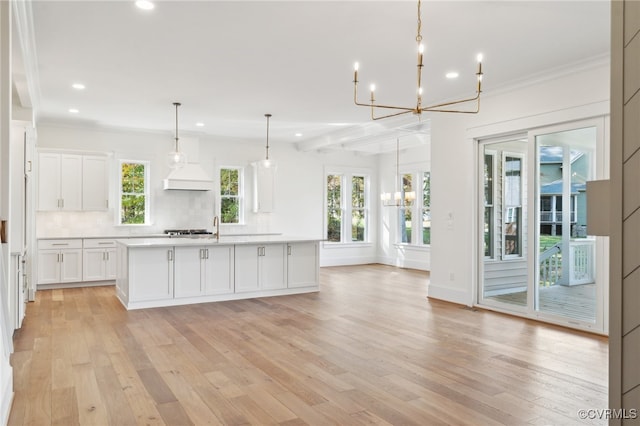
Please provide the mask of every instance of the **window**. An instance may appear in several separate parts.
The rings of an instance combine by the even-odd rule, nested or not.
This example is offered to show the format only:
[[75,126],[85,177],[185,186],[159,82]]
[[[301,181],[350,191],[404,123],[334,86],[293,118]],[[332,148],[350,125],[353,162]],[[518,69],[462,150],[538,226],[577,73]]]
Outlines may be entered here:
[[485,153],[484,158],[484,225],[483,229],[484,235],[484,256],[488,258],[494,258],[494,174],[494,154]]
[[430,201],[430,172],[423,172],[422,189],[422,234],[422,245],[430,245],[431,235],[430,236],[431,226]]
[[149,224],[148,168],[150,167],[148,162],[120,160],[119,205],[119,219],[118,223],[122,225],[142,225]]
[[331,242],[341,242],[342,218],[341,200],[342,196],[342,175],[327,175],[327,239]]
[[402,244],[423,245],[430,245],[431,241],[430,182],[430,172],[422,172],[406,173],[401,175],[401,200],[407,200],[406,194],[413,191],[415,198],[409,206],[403,206],[398,208],[398,243]]
[[326,177],[326,236],[328,241],[332,243],[362,243],[368,241],[369,197],[369,178],[367,173],[340,172],[328,173]]
[[243,169],[235,167],[220,168],[220,223],[225,224],[242,224],[244,219],[243,210]]
[[504,256],[522,256],[522,178],[523,162],[522,158],[510,155],[505,155],[503,167],[504,197],[504,210],[503,225],[504,245],[503,250]]

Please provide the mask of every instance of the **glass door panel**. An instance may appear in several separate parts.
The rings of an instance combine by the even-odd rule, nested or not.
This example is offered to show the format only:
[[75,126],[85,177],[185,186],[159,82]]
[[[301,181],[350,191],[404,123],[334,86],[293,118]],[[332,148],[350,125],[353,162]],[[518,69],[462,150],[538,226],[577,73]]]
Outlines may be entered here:
[[596,267],[596,238],[587,236],[586,196],[586,182],[595,177],[595,156],[597,136],[596,126],[535,136],[537,155],[538,233],[538,278],[535,284],[534,310],[539,313],[592,324],[597,321]]
[[528,281],[529,271],[527,256],[527,171],[526,167],[527,139],[523,136],[499,142],[488,142],[481,145],[480,183],[482,187],[479,192],[481,196],[479,201],[482,214],[481,232],[482,244],[480,303],[513,311],[525,311],[529,303]]

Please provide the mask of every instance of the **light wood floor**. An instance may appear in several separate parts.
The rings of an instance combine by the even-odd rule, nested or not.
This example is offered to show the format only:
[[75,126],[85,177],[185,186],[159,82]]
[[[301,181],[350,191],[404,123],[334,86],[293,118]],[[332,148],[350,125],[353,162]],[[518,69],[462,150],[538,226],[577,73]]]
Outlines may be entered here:
[[15,397],[9,425],[131,425],[278,424],[345,425],[378,424],[408,425],[467,424],[474,425],[579,424],[578,409],[607,408],[607,339],[487,311],[479,311],[425,298],[429,274],[377,265],[358,267],[322,268],[320,293],[134,311],[126,311],[115,298],[113,286],[42,291],[29,306],[23,328],[17,332],[12,360],[15,378]]
[[[595,284],[584,284],[572,286],[555,285],[548,287],[539,287],[539,309],[541,312],[553,314],[583,321],[592,322],[596,322],[596,288]],[[527,306],[527,292],[525,291],[490,297],[487,299],[494,299],[505,303],[523,306]]]

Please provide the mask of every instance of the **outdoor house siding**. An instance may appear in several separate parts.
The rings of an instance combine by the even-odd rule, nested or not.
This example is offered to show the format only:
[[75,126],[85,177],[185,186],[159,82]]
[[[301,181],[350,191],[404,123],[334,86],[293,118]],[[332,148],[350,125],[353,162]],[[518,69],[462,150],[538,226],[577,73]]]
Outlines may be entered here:
[[[522,227],[522,241],[523,257],[505,258],[503,241],[504,237],[504,214],[503,197],[495,197],[495,258],[491,260],[487,259],[484,264],[484,296],[492,296],[522,291],[526,291],[528,275],[526,256],[527,236],[527,199],[523,196],[522,205],[523,210]],[[496,172],[496,190],[498,194],[502,194],[504,189],[503,164],[504,151],[497,151]],[[526,195],[527,187],[526,173],[523,169],[523,180],[522,193]],[[526,169],[526,162],[523,163]]]

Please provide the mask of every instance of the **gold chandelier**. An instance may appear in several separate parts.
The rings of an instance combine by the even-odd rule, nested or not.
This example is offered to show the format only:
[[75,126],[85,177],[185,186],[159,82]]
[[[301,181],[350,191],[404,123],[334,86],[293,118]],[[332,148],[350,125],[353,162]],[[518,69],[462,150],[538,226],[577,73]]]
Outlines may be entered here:
[[[479,112],[480,106],[481,85],[483,76],[482,67],[482,54],[478,54],[477,59],[478,61],[476,95],[472,97],[455,101],[451,101],[423,107],[422,102],[423,89],[422,82],[423,56],[424,48],[422,41],[421,28],[422,24],[421,15],[421,0],[418,0],[417,7],[417,32],[416,41],[418,46],[417,77],[417,102],[415,107],[402,107],[377,104],[374,97],[375,85],[372,84],[370,88],[370,99],[369,103],[362,103],[357,101],[357,90],[359,65],[357,61],[354,66],[354,103],[359,106],[371,107],[371,119],[377,120],[409,113],[413,113],[417,115],[427,111],[458,113],[474,114]],[[374,113],[376,108],[394,110],[394,112],[381,116],[376,117]],[[469,104],[467,109],[456,109],[451,107],[462,104]]]

